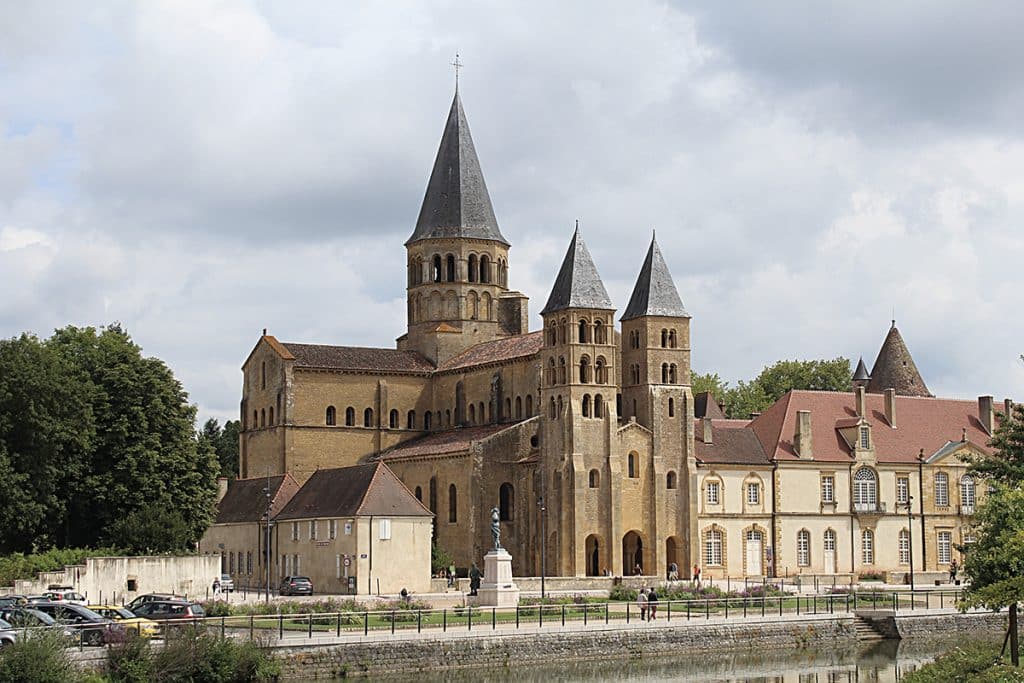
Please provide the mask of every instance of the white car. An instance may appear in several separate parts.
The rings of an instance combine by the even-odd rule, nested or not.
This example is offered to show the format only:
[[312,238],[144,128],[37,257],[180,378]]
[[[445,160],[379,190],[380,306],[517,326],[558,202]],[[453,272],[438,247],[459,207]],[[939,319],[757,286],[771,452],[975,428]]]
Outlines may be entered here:
[[222,574],[219,581],[220,587],[221,592],[233,592],[234,590],[233,580],[230,574]]
[[44,594],[50,601],[82,605],[84,607],[87,603],[86,597],[72,590],[63,590],[48,591]]

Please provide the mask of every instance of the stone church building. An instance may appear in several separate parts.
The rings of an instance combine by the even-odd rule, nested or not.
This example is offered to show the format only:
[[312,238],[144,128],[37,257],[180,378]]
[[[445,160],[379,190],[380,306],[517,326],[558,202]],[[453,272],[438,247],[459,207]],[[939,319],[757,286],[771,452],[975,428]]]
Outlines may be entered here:
[[241,479],[288,473],[301,484],[319,470],[382,460],[435,516],[432,534],[462,568],[479,561],[490,545],[489,509],[499,507],[503,540],[518,575],[547,575],[663,574],[674,561],[684,577],[696,563],[707,576],[904,572],[913,546],[916,569],[942,570],[955,555],[955,545],[970,541],[967,522],[979,493],[959,455],[984,451],[997,419],[992,397],[966,401],[931,398],[894,323],[870,373],[861,360],[848,393],[792,391],[761,415],[727,421],[711,396],[694,396],[690,386],[690,320],[657,242],[637,257],[639,273],[630,298],[619,316],[577,228],[542,309],[543,329],[530,332],[527,297],[510,288],[510,244],[499,228],[460,99],[456,91],[415,228],[406,243],[408,328],[392,349],[282,342],[264,333],[243,364]]

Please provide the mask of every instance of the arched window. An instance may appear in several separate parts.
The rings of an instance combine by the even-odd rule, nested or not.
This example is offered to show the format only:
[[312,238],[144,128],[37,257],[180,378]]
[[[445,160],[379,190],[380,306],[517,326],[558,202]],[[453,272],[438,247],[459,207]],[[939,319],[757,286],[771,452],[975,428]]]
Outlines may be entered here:
[[862,564],[867,565],[874,564],[874,536],[873,531],[869,529],[865,529],[862,533]]
[[578,324],[578,339],[579,343],[588,343],[588,323],[586,319],[581,319]]
[[452,254],[446,255],[446,281],[452,282],[456,280],[456,265],[455,258]]
[[373,408],[366,408],[364,411],[364,418],[363,416],[364,427],[372,427],[373,425],[374,417]]
[[266,410],[261,408],[260,413],[260,424],[261,428],[266,426]]
[[594,398],[594,418],[600,418],[604,417],[604,402],[603,398],[601,394],[596,394]]
[[334,406],[328,406],[326,410],[326,414],[325,419],[326,425],[331,426],[337,425],[336,410]]
[[558,416],[560,416],[563,414],[564,410],[563,400],[561,395],[558,395],[556,403]]
[[628,478],[639,478],[638,467],[638,455],[634,452],[628,453]]
[[669,368],[669,384],[678,384],[677,369],[677,364],[671,364]]
[[949,503],[949,496],[948,475],[943,472],[937,472],[934,476],[935,500],[936,507],[948,507]]
[[810,566],[810,532],[805,529],[798,531],[797,538],[797,565],[803,567]]
[[558,330],[558,341],[563,344],[567,342],[567,338],[568,324],[566,318],[562,318],[559,323]]
[[511,397],[507,397],[505,400],[505,409],[504,414],[502,417],[507,420],[512,418],[512,408]]
[[483,402],[479,402],[478,407],[478,418],[480,423],[483,424],[486,422],[486,416],[485,407]]
[[491,263],[489,257],[486,255],[482,255],[479,262],[480,276],[480,283],[491,283]]
[[589,394],[583,395],[582,404],[582,413],[583,417],[591,417],[591,398]]
[[392,409],[389,414],[389,427],[392,429],[397,429],[399,426],[399,413],[396,409]]
[[670,397],[668,400],[668,415],[670,418],[675,416],[675,412],[674,399]]
[[607,384],[607,371],[606,362],[603,356],[599,356],[595,362],[595,382],[599,384]]
[[445,426],[450,427],[451,425],[451,410],[446,408],[445,413]]
[[557,343],[557,326],[553,322],[548,325],[546,336],[548,346],[555,346]]
[[599,488],[600,482],[600,472],[596,469],[591,469],[589,472],[589,488]]
[[526,410],[525,414],[527,418],[532,417],[533,415],[533,399],[531,394],[526,397]]
[[514,513],[514,489],[511,483],[506,482],[501,485],[499,491],[499,517],[500,521],[512,521]]
[[551,396],[550,401],[549,412],[549,416],[552,420],[557,417],[555,398]]
[[430,430],[432,427],[432,413],[429,411],[425,411],[424,416],[424,430]]
[[515,400],[515,419],[522,419],[522,398],[518,395]]
[[448,515],[449,523],[453,523],[457,522],[457,492],[455,484],[451,484],[449,487],[448,499],[449,509]]
[[478,257],[474,254],[470,254],[468,261],[468,278],[469,282],[478,282]]
[[345,415],[345,425],[350,427],[355,425],[355,412],[354,408],[350,406],[346,408]]
[[558,383],[563,384],[567,382],[566,366],[566,362],[564,356],[560,357],[559,358],[558,379]]
[[960,485],[961,505],[961,514],[972,514],[976,503],[976,485],[974,479],[971,475],[964,475],[961,479]]
[[416,486],[415,489],[415,496],[421,503],[422,501],[422,489],[420,486]]
[[556,382],[556,375],[555,358],[549,359],[548,374],[548,385],[553,386]]
[[675,471],[668,471],[666,478],[666,489],[677,489],[677,475]]
[[905,528],[900,530],[898,537],[899,563],[902,564],[909,564],[910,560],[910,535],[908,529]]
[[604,324],[601,320],[594,320],[594,344],[607,344]]
[[469,409],[469,421],[471,425],[476,425],[476,409],[474,404],[470,404]]
[[274,407],[270,407],[269,410],[269,424],[270,426],[274,426]]
[[877,507],[877,478],[875,472],[871,469],[867,467],[862,467],[854,474],[854,506],[856,511],[875,511]]
[[667,329],[662,329],[661,334],[661,347],[665,349],[668,345],[668,333]]
[[672,328],[669,332],[669,348],[677,348],[677,343],[676,330]]
[[416,425],[416,419],[415,410],[410,410],[407,414],[407,429],[415,429]]
[[586,384],[590,382],[590,360],[588,356],[583,356],[580,360],[579,375],[580,383]]
[[432,281],[436,283],[442,281],[442,260],[440,255],[435,255],[433,258],[432,277]]
[[257,429],[259,425],[258,424],[258,411],[254,409],[253,414],[252,427],[253,429]]
[[661,384],[669,384],[669,367],[667,363],[663,363],[661,370]]
[[640,384],[640,368],[639,364],[633,364],[630,366],[631,380],[631,384]]
[[630,334],[630,342],[631,348],[636,349],[640,349],[640,330],[632,330]]
[[432,476],[429,482],[429,496],[428,507],[436,516],[438,509],[438,489],[436,476]]

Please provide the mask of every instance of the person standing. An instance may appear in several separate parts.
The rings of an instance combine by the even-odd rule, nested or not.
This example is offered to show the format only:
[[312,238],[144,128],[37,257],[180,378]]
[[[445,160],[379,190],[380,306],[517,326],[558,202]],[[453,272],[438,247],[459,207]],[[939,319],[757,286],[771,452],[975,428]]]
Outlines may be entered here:
[[656,618],[656,614],[659,598],[654,587],[651,588],[647,597],[648,607],[648,616],[650,621],[652,621]]
[[477,596],[481,583],[482,573],[474,562],[469,573],[470,583],[470,596]]
[[701,582],[700,577],[701,571],[699,566],[696,563],[693,567],[692,574],[694,584],[696,588],[700,588]]
[[642,587],[638,592],[637,599],[637,604],[640,611],[640,617],[641,621],[645,621],[646,619],[648,604],[648,598],[645,588]]
[[221,585],[219,579],[215,578],[213,582],[212,589],[214,599],[218,599],[220,595]]
[[454,563],[452,563],[448,569],[448,587],[455,587],[456,571]]
[[953,558],[950,563],[949,568],[949,582],[954,583],[956,579],[956,575],[958,570],[958,564],[955,558]]

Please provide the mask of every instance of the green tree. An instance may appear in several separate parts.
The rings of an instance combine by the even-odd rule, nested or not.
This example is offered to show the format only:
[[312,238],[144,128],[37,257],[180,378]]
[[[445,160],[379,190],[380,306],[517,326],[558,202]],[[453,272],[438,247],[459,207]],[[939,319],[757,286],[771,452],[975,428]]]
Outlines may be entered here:
[[1001,421],[989,444],[996,451],[992,457],[976,457],[971,459],[971,470],[983,478],[1009,486],[1019,486],[1024,484],[1024,404],[1014,405],[1012,416],[1000,415]]
[[841,357],[830,360],[781,360],[766,368],[752,381],[759,385],[768,402],[765,408],[793,389],[831,391],[846,391],[850,389],[852,372],[849,359]]
[[751,414],[763,412],[771,403],[758,381],[754,380],[748,383],[743,381],[738,382],[737,386],[727,390],[724,402],[723,408],[728,418],[744,419],[749,418]]
[[241,425],[239,419],[226,421],[215,449],[220,466],[220,476],[232,479],[238,477],[239,467],[239,442]]
[[717,373],[708,373],[704,374],[696,373],[691,373],[691,388],[694,394],[698,394],[706,392],[710,393],[720,405],[724,401],[727,391],[728,383],[723,381]]

